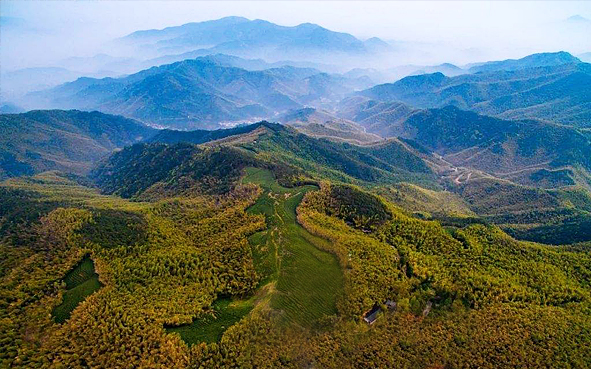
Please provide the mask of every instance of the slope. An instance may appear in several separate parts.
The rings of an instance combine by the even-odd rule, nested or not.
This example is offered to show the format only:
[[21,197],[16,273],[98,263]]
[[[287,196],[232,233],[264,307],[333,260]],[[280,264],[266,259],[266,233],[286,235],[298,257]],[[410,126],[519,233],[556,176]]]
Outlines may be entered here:
[[222,61],[210,58],[199,58],[151,68],[126,77],[97,79],[82,78],[46,91],[29,94],[28,104],[32,106],[45,106],[65,108],[94,109],[138,119],[152,124],[180,129],[195,128],[218,128],[226,123],[262,118],[307,104],[325,104],[331,101],[337,101],[355,88],[366,86],[365,82],[319,72],[313,69],[286,66],[259,71],[251,71],[230,66]]
[[232,186],[242,169],[252,167],[273,169],[282,185],[305,182],[311,179],[334,179],[351,183],[367,184],[392,183],[407,181],[422,184],[429,187],[437,187],[435,176],[425,162],[398,140],[392,139],[374,145],[360,146],[315,138],[299,133],[294,128],[263,122],[252,126],[236,129],[235,134],[197,146],[184,143],[168,145],[158,143],[134,145],[115,154],[92,173],[100,185],[108,193],[116,193],[126,197],[163,192],[224,191]]
[[[542,363],[557,367],[584,367],[590,356],[590,260],[583,244],[570,248],[546,246],[516,241],[495,227],[475,225],[460,229],[446,229],[437,223],[410,218],[390,203],[359,188],[323,180],[319,190],[308,191],[298,207],[303,188],[283,188],[275,180],[283,177],[277,166],[269,172],[244,167],[236,177],[229,169],[239,169],[226,159],[214,163],[203,154],[213,146],[151,144],[142,147],[192,148],[187,166],[177,167],[190,179],[217,187],[216,180],[237,184],[220,193],[204,196],[197,192],[174,191],[156,201],[144,202],[103,195],[54,174],[8,180],[0,185],[7,198],[22,202],[32,209],[21,227],[8,225],[8,230],[32,241],[20,247],[3,238],[0,263],[1,337],[6,354],[0,358],[7,367],[30,367],[48,358],[67,367],[91,366],[102,367],[145,365],[160,367],[310,367],[386,367],[394,361],[408,367],[470,367],[476,365],[486,368],[535,367]],[[177,334],[169,334],[163,327],[184,325],[211,315],[215,300],[229,296],[233,301],[253,297],[254,308],[225,328],[219,340],[188,347]],[[56,284],[89,252],[105,286],[81,302],[63,324],[53,324],[51,314],[65,288]],[[258,212],[277,217],[278,238],[286,268],[275,287],[258,289],[264,276],[256,266],[274,251],[257,232],[265,229],[264,217]],[[127,166],[141,172],[146,163],[159,164],[143,154],[130,159]],[[369,327],[363,319],[366,311],[378,308],[376,322]],[[247,151],[222,139],[219,150]],[[167,186],[183,180],[172,171]],[[10,207],[8,216],[21,209]],[[225,170],[216,178],[216,168]],[[324,250],[312,249],[305,241]],[[342,271],[342,285],[336,271]],[[118,237],[129,232],[134,237]],[[119,340],[126,345],[112,345]]]
[[421,147],[424,155],[432,156],[428,153],[435,153],[441,158],[433,161],[438,162],[459,175],[458,168],[466,168],[485,172],[499,178],[508,179],[520,184],[551,188],[579,184],[589,187],[588,174],[591,169],[591,141],[582,131],[568,127],[537,121],[512,121],[499,119],[463,110],[450,106],[440,109],[430,109],[409,111],[395,103],[389,104],[369,101],[364,103],[368,108],[360,111],[356,116],[364,123],[366,114],[375,119],[372,110],[381,108],[385,105],[396,105],[396,111],[403,110],[406,114],[400,113],[368,127],[368,131],[390,136],[399,136],[404,139],[410,139]]
[[380,141],[380,137],[374,134],[366,133],[364,128],[358,124],[352,121],[338,117],[326,111],[312,108],[302,108],[304,109],[292,110],[276,118],[277,122],[290,125],[294,127],[299,131],[313,137],[320,138],[326,138],[339,141],[344,141],[352,143],[368,143]]
[[101,158],[106,156],[116,149],[148,138],[154,134],[155,130],[135,121],[121,117],[94,112],[50,110],[51,111],[35,111],[19,114],[0,114],[0,178],[36,173],[56,169],[81,174],[86,173]]
[[513,71],[493,71],[484,73],[468,74],[455,77],[447,77],[439,73],[407,77],[394,83],[379,85],[358,94],[380,101],[398,101],[422,108],[442,107],[451,104],[463,109],[473,110],[485,114],[514,119],[535,118],[548,120],[578,127],[587,127],[591,119],[591,112],[587,103],[591,98],[591,65],[577,62],[568,64],[521,69]]

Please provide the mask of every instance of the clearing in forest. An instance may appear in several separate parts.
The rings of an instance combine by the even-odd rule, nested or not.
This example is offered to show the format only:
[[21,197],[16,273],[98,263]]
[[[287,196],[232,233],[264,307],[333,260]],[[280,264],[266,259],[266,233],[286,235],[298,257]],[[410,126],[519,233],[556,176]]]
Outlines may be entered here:
[[250,312],[254,306],[253,299],[243,300],[234,300],[227,298],[222,298],[215,301],[212,305],[212,314],[195,320],[190,324],[166,328],[167,332],[179,334],[182,340],[191,345],[202,342],[211,343],[220,341],[225,330],[237,322],[244,316]]
[[169,332],[177,332],[185,342],[191,345],[201,342],[211,343],[220,341],[225,331],[253,309],[261,300],[270,301],[269,307],[279,312],[283,323],[288,324],[294,323],[304,327],[309,327],[324,316],[337,314],[336,306],[337,298],[343,290],[343,276],[337,259],[334,255],[320,249],[325,240],[311,234],[296,222],[296,209],[306,192],[318,189],[311,185],[292,188],[281,187],[270,171],[248,167],[242,183],[252,183],[260,186],[264,192],[247,211],[252,214],[262,214],[266,216],[267,229],[253,235],[249,238],[257,271],[262,277],[257,294],[247,299],[238,299],[220,298],[212,304],[212,314],[194,320],[191,324],[165,328]]
[[252,236],[250,240],[253,247],[253,254],[260,273],[266,277],[262,283],[275,282],[275,293],[272,297],[270,307],[282,313],[286,322],[308,327],[324,316],[336,314],[336,302],[343,289],[343,276],[337,258],[332,254],[323,250],[322,244],[329,242],[311,234],[296,222],[296,209],[306,192],[318,189],[310,185],[292,188],[281,187],[270,171],[256,168],[247,168],[243,183],[253,183],[262,187],[263,193],[256,203],[247,210],[254,214],[265,214],[267,221],[268,229]]
[[66,285],[66,291],[63,296],[63,300],[61,304],[55,307],[51,313],[57,323],[62,323],[68,319],[75,308],[88,296],[100,289],[102,285],[99,280],[98,275],[95,271],[94,263],[88,254],[72,270],[67,273],[63,280]]

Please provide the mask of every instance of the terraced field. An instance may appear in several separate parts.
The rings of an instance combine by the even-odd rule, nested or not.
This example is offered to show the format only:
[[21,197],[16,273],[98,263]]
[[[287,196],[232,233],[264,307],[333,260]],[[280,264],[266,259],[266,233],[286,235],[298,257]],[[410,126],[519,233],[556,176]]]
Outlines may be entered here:
[[237,322],[252,310],[253,306],[253,299],[243,300],[219,299],[212,306],[213,314],[199,319],[194,320],[191,324],[174,327],[167,327],[166,330],[171,333],[178,333],[183,341],[190,345],[202,342],[210,343],[220,341],[225,330]]
[[226,330],[246,315],[258,304],[269,302],[268,306],[280,314],[282,323],[289,324],[294,323],[304,327],[309,327],[324,316],[336,314],[336,301],[343,288],[343,277],[336,256],[321,250],[325,240],[312,235],[296,222],[296,209],[306,192],[318,188],[314,186],[306,186],[289,189],[279,185],[270,171],[252,168],[248,168],[242,182],[260,185],[264,192],[255,203],[246,211],[253,214],[265,214],[268,229],[253,235],[249,238],[257,271],[262,277],[258,292],[248,299],[219,299],[212,305],[212,314],[195,320],[191,324],[165,328],[169,332],[179,334],[184,341],[190,345],[202,342],[219,342]]
[[81,262],[76,267],[66,274],[63,280],[66,285],[66,291],[63,296],[63,300],[61,304],[55,307],[51,313],[57,323],[62,323],[68,319],[73,311],[86,297],[99,290],[102,285],[98,279],[98,275],[95,271],[94,264],[92,260],[89,256],[85,256]]
[[295,323],[305,327],[311,326],[321,317],[335,314],[337,298],[343,292],[343,277],[336,257],[328,252],[322,251],[324,240],[311,234],[296,222],[296,209],[306,192],[317,189],[314,185],[294,188],[286,188],[279,185],[270,171],[249,168],[243,181],[261,186],[264,192],[258,200],[248,211],[257,214],[264,214],[267,219],[268,229],[252,236],[253,253],[260,272],[266,273],[263,283],[273,283],[275,292],[271,298],[270,307],[281,312],[285,324]]

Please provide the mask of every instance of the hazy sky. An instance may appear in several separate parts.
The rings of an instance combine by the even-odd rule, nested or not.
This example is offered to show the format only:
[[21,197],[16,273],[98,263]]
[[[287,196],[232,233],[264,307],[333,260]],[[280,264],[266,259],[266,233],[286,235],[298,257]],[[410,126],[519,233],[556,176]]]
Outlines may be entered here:
[[591,20],[591,2],[545,1],[528,2],[474,1],[430,1],[426,2],[394,1],[278,1],[214,1],[39,1],[11,1],[1,0],[0,11],[3,19],[0,37],[3,69],[35,65],[69,56],[94,54],[98,46],[115,37],[119,37],[139,29],[160,28],[233,15],[264,19],[283,25],[294,25],[305,22],[316,23],[333,30],[348,32],[360,38],[377,36],[386,40],[444,43],[458,49],[476,48],[487,51],[486,55],[496,55],[500,57],[519,57],[532,52],[566,50],[575,54],[591,51],[590,22],[582,24],[569,24],[564,20],[576,14]]

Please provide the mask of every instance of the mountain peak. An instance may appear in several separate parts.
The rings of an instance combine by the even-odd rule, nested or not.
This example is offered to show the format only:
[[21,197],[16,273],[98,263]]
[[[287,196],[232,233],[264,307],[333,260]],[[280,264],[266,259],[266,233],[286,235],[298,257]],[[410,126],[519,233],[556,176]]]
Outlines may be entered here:
[[296,26],[295,28],[301,29],[305,29],[309,30],[318,28],[322,28],[322,27],[316,24],[307,22],[306,23],[302,23]]
[[320,62],[327,58],[327,53],[358,55],[370,52],[379,52],[391,48],[388,44],[376,38],[371,39],[364,43],[349,33],[333,31],[313,23],[303,23],[296,26],[284,26],[260,19],[251,20],[240,17],[228,17],[220,19],[202,22],[191,23],[159,30],[149,30],[137,31],[120,39],[126,46],[135,46],[141,54],[149,49],[155,54],[166,52],[169,56],[192,52],[194,56],[222,53],[239,56],[249,59],[263,59],[274,54],[284,60],[298,60],[305,56],[304,60],[310,62]]
[[578,15],[574,15],[566,19],[567,22],[580,22],[584,23],[591,22],[590,20],[582,16],[577,14]]
[[238,16],[229,16],[218,19],[217,21],[234,22],[240,22],[249,21],[249,19],[244,17]]
[[498,61],[487,62],[470,68],[470,72],[474,73],[481,72],[501,71],[499,70],[512,71],[530,68],[554,66],[565,64],[579,63],[582,61],[565,51],[559,51],[557,52],[548,52],[532,54],[519,59],[510,59]]
[[375,51],[383,51],[392,49],[392,46],[388,43],[377,37],[373,37],[364,41],[365,46]]

